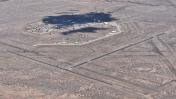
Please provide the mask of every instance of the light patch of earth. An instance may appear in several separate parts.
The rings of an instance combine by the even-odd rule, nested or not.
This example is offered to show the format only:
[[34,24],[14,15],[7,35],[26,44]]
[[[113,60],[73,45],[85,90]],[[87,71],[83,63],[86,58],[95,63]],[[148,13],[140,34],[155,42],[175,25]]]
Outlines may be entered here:
[[37,99],[35,98],[39,99],[43,99],[43,97],[45,94],[37,90],[29,88],[21,87],[17,87],[16,85],[16,87],[0,85],[0,98],[6,99],[10,99],[14,98],[12,99],[17,98],[15,99],[19,98],[18,99],[26,98],[30,98]]

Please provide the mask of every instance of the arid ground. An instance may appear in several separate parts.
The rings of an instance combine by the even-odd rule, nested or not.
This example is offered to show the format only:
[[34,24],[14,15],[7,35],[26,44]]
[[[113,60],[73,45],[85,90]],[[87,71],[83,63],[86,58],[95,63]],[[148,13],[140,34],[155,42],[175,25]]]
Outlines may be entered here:
[[176,99],[176,0],[0,0],[0,99]]

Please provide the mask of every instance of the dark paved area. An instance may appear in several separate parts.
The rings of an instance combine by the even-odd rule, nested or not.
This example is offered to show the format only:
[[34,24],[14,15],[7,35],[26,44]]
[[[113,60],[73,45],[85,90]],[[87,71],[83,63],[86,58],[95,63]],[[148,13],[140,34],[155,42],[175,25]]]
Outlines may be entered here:
[[0,99],[176,99],[176,45],[176,0],[0,0]]

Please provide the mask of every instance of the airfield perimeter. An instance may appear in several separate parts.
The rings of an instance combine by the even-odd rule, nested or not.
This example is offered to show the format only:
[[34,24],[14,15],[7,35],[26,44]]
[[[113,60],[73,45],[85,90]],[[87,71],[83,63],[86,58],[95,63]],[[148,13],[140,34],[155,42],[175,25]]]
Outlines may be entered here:
[[176,99],[176,16],[176,0],[0,0],[0,99]]

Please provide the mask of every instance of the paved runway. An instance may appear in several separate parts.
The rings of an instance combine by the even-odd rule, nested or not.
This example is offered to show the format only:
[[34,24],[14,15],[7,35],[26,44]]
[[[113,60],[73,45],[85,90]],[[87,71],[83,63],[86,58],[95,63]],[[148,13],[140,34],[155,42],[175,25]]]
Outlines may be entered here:
[[176,0],[0,0],[0,99],[175,99],[176,97],[176,43]]

